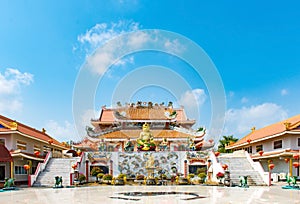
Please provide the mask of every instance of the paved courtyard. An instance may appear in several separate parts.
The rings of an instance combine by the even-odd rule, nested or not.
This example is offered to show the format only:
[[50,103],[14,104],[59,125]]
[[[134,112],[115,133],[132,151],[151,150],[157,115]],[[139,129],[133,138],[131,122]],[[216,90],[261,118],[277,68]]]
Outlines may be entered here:
[[96,186],[92,187],[83,187],[58,189],[46,188],[23,188],[13,191],[0,192],[0,203],[3,204],[15,203],[46,204],[61,203],[65,204],[72,203],[98,203],[136,203],[159,204],[190,203],[252,203],[287,203],[291,204],[300,203],[300,190],[283,190],[280,186],[264,187],[251,187],[246,189],[237,187],[229,187],[231,188],[212,186]]

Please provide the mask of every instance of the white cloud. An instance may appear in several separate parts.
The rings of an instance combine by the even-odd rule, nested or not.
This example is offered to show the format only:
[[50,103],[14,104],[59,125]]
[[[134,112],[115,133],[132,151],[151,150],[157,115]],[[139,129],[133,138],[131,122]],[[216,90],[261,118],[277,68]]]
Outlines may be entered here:
[[25,72],[26,73],[21,73],[19,70],[11,68],[7,68],[4,73],[0,73],[0,112],[3,113],[13,113],[21,110],[23,106],[21,94],[21,87],[25,85],[26,86],[30,85],[33,81],[33,75],[29,73]]
[[164,45],[166,49],[172,52],[179,54],[185,51],[186,50],[185,46],[180,43],[179,43],[178,39],[175,39],[171,41],[168,39],[167,38]]
[[78,40],[83,48],[84,48],[87,55],[87,64],[91,71],[99,75],[103,75],[109,66],[113,63],[118,66],[124,66],[128,63],[134,64],[134,60],[133,56],[129,58],[121,59],[116,60],[114,52],[118,49],[125,45],[135,47],[140,46],[143,42],[147,41],[145,34],[142,32],[138,32],[135,37],[128,40],[128,42],[121,42],[117,46],[119,47],[110,47],[105,49],[105,52],[97,52],[92,55],[96,48],[105,44],[105,43],[119,35],[130,32],[137,31],[139,28],[139,23],[131,21],[120,21],[116,23],[113,22],[109,24],[105,23],[97,24],[85,33],[85,34],[78,36]]
[[69,122],[68,121],[64,121],[64,123],[61,123],[61,124],[55,121],[51,120],[46,123],[45,128],[48,134],[54,138],[61,142],[66,141],[71,141],[69,140],[77,141],[78,139],[75,129],[75,126]]
[[282,89],[281,92],[281,96],[284,96],[288,94],[288,90],[286,89]]
[[287,111],[280,106],[276,104],[272,103],[264,103],[256,106],[244,107],[240,109],[231,109],[227,110],[226,115],[225,126],[223,135],[232,135],[232,134],[236,137],[242,137],[249,133],[252,127],[261,128],[279,121],[283,120],[287,118]]
[[20,90],[21,85],[28,85],[33,82],[33,75],[29,73],[21,73],[19,70],[11,68],[7,68],[3,75],[1,72],[0,75],[0,85],[1,89],[0,90],[0,94],[17,94]]
[[[180,99],[178,100],[178,104],[181,105],[183,105],[188,116],[192,118],[190,119],[197,119],[199,118],[199,110],[204,103],[206,101],[207,95],[206,95],[204,90],[202,89],[193,89],[195,90],[190,90],[181,95]],[[194,111],[197,110],[198,110],[198,111]]]
[[88,52],[93,52],[95,48],[96,48],[102,45],[113,38],[121,34],[127,33],[128,32],[137,31],[139,28],[139,23],[131,21],[121,20],[120,21],[116,23],[112,22],[109,24],[105,23],[97,24],[93,27],[91,29],[87,30],[85,34],[81,35],[78,36],[78,41],[84,45]]

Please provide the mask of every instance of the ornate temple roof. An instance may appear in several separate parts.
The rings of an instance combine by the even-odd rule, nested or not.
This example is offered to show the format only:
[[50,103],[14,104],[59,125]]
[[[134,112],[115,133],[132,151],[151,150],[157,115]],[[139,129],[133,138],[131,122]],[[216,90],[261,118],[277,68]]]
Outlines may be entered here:
[[252,132],[236,142],[226,147],[226,149],[231,149],[247,145],[250,143],[260,142],[261,141],[276,137],[281,136],[288,133],[291,134],[300,134],[300,114],[298,115],[297,115],[287,119],[259,129],[252,128]]
[[28,126],[21,123],[0,115],[0,134],[7,133],[18,133],[26,137],[32,138],[33,139],[42,141],[48,143],[49,140],[53,141],[52,145],[53,145],[62,149],[67,149],[58,141],[53,138],[47,134],[45,130],[40,131]]
[[176,121],[179,123],[185,123],[194,124],[196,120],[189,120],[186,116],[185,112],[183,108],[174,108],[163,106],[150,106],[152,107],[144,106],[135,107],[127,106],[119,106],[121,107],[111,108],[102,107],[102,110],[99,119],[92,120],[92,124],[112,124],[118,122],[134,121],[139,122],[144,122],[148,121],[155,122],[169,122]]

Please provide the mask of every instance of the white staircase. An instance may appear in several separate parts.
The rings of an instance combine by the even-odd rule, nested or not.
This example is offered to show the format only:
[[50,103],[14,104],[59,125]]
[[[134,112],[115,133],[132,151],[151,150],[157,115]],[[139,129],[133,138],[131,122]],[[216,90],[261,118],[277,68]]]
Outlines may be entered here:
[[70,175],[72,168],[72,164],[74,164],[77,162],[77,158],[51,158],[46,167],[45,170],[41,172],[33,186],[39,187],[43,186],[44,187],[53,187],[55,183],[55,177],[58,176],[62,176],[63,183],[63,186],[69,186],[70,184]]
[[258,171],[256,171],[248,160],[246,156],[230,154],[226,154],[228,155],[223,155],[218,158],[219,162],[223,165],[224,164],[228,165],[228,169],[230,173],[230,178],[233,185],[239,185],[239,177],[242,176],[248,176],[247,180],[249,186],[253,185],[255,185],[253,186],[260,185],[258,186],[267,185]]

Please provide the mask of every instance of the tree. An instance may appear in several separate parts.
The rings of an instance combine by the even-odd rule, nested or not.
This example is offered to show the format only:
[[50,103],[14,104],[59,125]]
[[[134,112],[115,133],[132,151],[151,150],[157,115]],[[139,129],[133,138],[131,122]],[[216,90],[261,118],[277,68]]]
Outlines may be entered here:
[[234,138],[233,135],[229,135],[231,136],[223,136],[223,139],[220,139],[219,142],[218,148],[218,152],[223,153],[230,153],[233,151],[231,150],[226,150],[225,147],[230,144],[235,142],[238,141],[238,138]]

